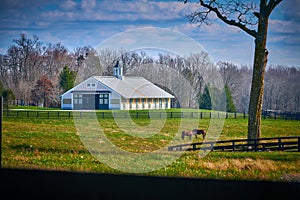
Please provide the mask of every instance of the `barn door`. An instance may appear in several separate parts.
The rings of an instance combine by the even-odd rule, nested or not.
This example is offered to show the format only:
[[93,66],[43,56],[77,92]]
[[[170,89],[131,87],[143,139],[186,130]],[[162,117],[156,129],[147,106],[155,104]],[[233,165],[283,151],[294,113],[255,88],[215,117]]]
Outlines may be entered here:
[[109,109],[109,95],[107,94],[99,94],[99,108],[100,110]]

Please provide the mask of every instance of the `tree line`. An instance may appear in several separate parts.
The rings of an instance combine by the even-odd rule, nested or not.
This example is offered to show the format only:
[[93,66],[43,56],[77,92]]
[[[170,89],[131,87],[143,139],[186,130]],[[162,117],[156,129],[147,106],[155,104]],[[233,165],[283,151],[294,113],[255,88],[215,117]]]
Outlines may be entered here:
[[[55,44],[49,43],[43,44],[37,36],[29,37],[24,34],[20,34],[19,38],[14,39],[12,44],[7,50],[7,54],[0,54],[0,93],[8,103],[12,99],[23,100],[31,105],[41,105],[47,107],[60,107],[60,102],[58,96],[83,80],[93,75],[112,75],[114,66],[118,60],[123,67],[123,75],[142,76],[176,96],[173,107],[199,108],[210,109],[215,101],[210,94],[213,90],[210,83],[214,81],[217,72],[220,76],[224,85],[224,100],[227,112],[248,112],[252,74],[252,66],[239,65],[224,60],[213,65],[207,52],[196,53],[185,57],[160,52],[155,57],[143,51],[135,52],[106,49],[99,51],[90,46],[78,47],[72,53],[60,43]],[[263,110],[290,111],[300,111],[300,68],[292,66],[272,65],[267,67],[265,78],[265,85],[263,105]]]

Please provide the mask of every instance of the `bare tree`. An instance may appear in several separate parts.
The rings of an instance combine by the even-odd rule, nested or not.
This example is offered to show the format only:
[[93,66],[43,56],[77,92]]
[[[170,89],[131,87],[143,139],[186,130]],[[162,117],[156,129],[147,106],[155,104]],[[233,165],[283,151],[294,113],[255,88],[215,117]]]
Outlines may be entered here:
[[272,65],[268,67],[266,72],[265,83],[266,81],[264,96],[264,101],[263,106],[264,110],[272,110],[288,112],[295,112],[299,111],[300,84],[300,68],[283,66],[281,65]]
[[116,51],[114,50],[108,49],[104,49],[99,52],[98,53],[99,58],[100,60],[100,64],[103,69],[104,70],[102,75],[108,76],[106,75],[112,75],[113,73],[113,67],[116,63],[118,59],[118,55]]
[[[259,8],[254,2],[246,2],[238,0],[219,1],[217,0],[199,0],[200,8],[195,12],[188,15],[189,21],[204,24],[210,24],[211,22],[212,16],[216,16],[226,24],[237,27],[251,36],[255,38],[255,46],[254,59],[253,72],[250,97],[248,124],[248,139],[259,138],[261,137],[261,121],[264,86],[264,82],[265,70],[268,58],[268,52],[266,47],[269,17],[275,7],[283,0],[260,0]],[[184,0],[184,4],[188,2],[188,0]],[[252,29],[256,26],[256,30]]]

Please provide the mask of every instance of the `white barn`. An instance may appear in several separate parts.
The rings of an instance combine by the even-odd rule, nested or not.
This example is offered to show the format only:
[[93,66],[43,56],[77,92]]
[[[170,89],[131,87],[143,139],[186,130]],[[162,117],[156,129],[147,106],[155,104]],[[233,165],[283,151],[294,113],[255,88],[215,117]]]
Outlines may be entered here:
[[114,76],[92,76],[66,92],[59,96],[61,99],[61,109],[81,110],[88,109],[102,110],[106,109],[113,110],[130,110],[153,109],[167,109],[171,108],[171,99],[175,97],[144,78],[140,77],[123,76],[123,71],[121,66],[117,63],[114,69]]

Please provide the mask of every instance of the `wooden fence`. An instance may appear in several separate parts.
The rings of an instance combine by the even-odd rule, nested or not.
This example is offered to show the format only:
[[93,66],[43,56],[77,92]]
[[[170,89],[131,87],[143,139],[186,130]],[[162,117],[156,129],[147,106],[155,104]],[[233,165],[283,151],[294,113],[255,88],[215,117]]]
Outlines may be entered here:
[[255,139],[242,139],[232,140],[214,141],[202,142],[186,144],[181,144],[168,147],[169,150],[190,151],[201,150],[208,151],[206,150],[219,151],[295,151],[300,152],[300,136],[288,136],[286,137],[263,138]]
[[[96,116],[100,119],[113,118],[166,118],[197,118],[202,119],[221,118],[244,119],[248,118],[248,114],[244,113],[240,113],[218,112],[217,111],[211,112],[192,112],[184,111],[180,112],[176,111],[167,111],[165,112],[157,110],[153,111],[147,111],[143,110],[135,111],[134,110],[128,111],[89,111],[85,110],[81,111],[63,110],[24,110],[4,109],[3,112],[3,117],[29,118],[54,118],[58,119],[62,118],[74,118],[72,117],[81,118],[91,118]],[[270,113],[263,112],[263,119],[270,118],[274,119],[295,120],[300,120],[300,113],[274,113],[270,114]]]
[[245,119],[248,115],[244,113],[237,113],[215,112],[185,112],[187,111],[179,112],[168,111],[166,112],[161,112],[157,110],[153,111],[103,111],[105,112],[99,111],[77,111],[55,110],[11,110],[7,109],[2,111],[4,117],[29,118],[48,118],[46,119],[54,118],[59,119],[76,117],[77,118],[91,118],[96,117],[100,119],[113,118],[169,118],[197,118],[202,119],[202,118],[206,119],[215,118],[241,118]]
[[263,110],[262,113],[262,115],[264,119],[267,118],[279,119],[290,120],[300,120],[300,112],[285,112],[275,111],[267,110]]

